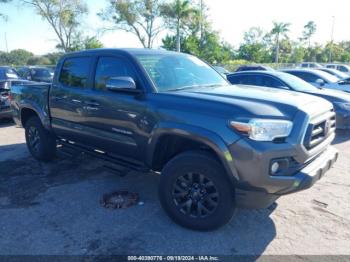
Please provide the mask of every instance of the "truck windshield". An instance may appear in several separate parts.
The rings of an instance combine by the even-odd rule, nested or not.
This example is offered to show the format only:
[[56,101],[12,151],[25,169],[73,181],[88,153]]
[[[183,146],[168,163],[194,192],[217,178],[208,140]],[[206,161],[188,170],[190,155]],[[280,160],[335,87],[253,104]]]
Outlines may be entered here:
[[181,54],[138,54],[136,57],[149,75],[159,92],[173,91],[190,88],[198,88],[208,86],[213,86],[228,85],[228,82],[218,73],[208,65],[194,56]]

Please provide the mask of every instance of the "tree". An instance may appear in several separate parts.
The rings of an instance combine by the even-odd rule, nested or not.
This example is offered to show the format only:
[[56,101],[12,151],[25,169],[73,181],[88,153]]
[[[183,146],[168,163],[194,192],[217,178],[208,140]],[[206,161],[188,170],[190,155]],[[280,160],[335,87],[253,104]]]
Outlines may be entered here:
[[[220,64],[224,63],[228,61],[232,58],[233,54],[232,47],[226,43],[222,43],[217,32],[207,30],[203,32],[203,42],[201,47],[200,36],[194,35],[190,35],[181,39],[182,52],[188,53],[197,56],[211,64]],[[162,39],[163,43],[162,47],[168,50],[176,50],[176,36],[171,36],[167,35],[166,37]]]
[[[84,37],[81,33],[79,33],[75,35],[71,42],[71,44],[70,51],[74,51],[85,50],[89,49],[102,48],[103,46],[103,44],[94,36],[91,37],[87,36]],[[62,49],[60,45],[56,46],[58,49]]]
[[311,45],[311,38],[315,33],[317,29],[315,22],[311,21],[309,21],[304,27],[303,35],[302,39],[307,40],[308,42],[308,46],[310,49]]
[[287,37],[287,32],[288,34],[289,30],[290,23],[276,22],[274,20],[273,24],[273,28],[271,31],[271,35],[275,37],[275,63],[278,63],[279,61],[279,56],[280,38],[283,37]]
[[110,0],[110,4],[108,8],[103,12],[98,15],[103,19],[113,23],[113,27],[106,30],[123,30],[132,33],[137,36],[138,39],[144,48],[152,48],[155,39],[159,33],[163,30],[163,26],[159,25],[157,22],[160,16],[160,7],[161,3],[160,0]]
[[26,65],[29,59],[34,56],[34,54],[26,50],[22,49],[18,49],[14,50],[11,50],[13,51],[9,52],[10,64],[15,65]]
[[271,55],[268,47],[269,43],[266,38],[266,34],[261,28],[257,27],[253,27],[244,33],[243,42],[240,46],[237,53],[237,58],[258,63],[263,63],[270,62],[271,58]]
[[0,52],[0,66],[8,65],[10,64],[10,60],[9,53],[1,51]]
[[185,30],[187,24],[189,24],[192,16],[200,13],[193,6],[192,8],[190,1],[186,0],[175,0],[172,2],[161,5],[161,15],[164,17],[169,29],[171,30],[175,30],[176,34],[176,51],[179,52],[181,51],[181,46],[180,42],[181,34],[181,30]]
[[79,27],[83,16],[88,13],[87,5],[81,0],[21,0],[24,2],[32,6],[37,13],[39,15],[48,22],[54,31],[59,41],[59,47],[66,52],[71,51],[72,45],[72,40],[79,31]]
[[[187,25],[186,23],[187,34],[180,39],[181,47],[181,51],[187,53],[195,55],[212,64],[220,64],[225,63],[230,60],[233,56],[233,48],[229,45],[221,41],[220,38],[219,33],[213,30],[212,30],[210,22],[209,22],[205,13],[206,8],[202,2],[202,12],[193,13],[193,17],[189,19]],[[163,43],[162,47],[168,50],[177,50],[177,41],[176,36],[171,36],[167,35],[166,37],[162,39]]]
[[32,57],[28,60],[27,66],[28,65],[50,65],[52,64],[50,60],[50,59],[46,58],[48,57],[42,56],[34,56]]
[[[7,16],[2,13],[0,13],[0,20],[1,18],[6,20]],[[0,0],[0,4],[5,3],[7,3],[11,1],[12,0]]]

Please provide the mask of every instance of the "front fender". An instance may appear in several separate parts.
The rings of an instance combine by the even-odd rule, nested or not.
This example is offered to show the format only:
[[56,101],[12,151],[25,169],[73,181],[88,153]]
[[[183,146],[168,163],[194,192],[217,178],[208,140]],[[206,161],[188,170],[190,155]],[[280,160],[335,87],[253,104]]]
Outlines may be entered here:
[[[166,122],[158,125],[153,131],[148,143],[146,158],[146,162],[150,167],[153,161],[154,155],[156,149],[157,143],[163,135],[173,135],[178,136],[192,140],[204,144],[210,148],[215,152],[222,163],[226,171],[234,180],[238,181],[239,179],[238,174],[234,166],[232,157],[228,148],[228,147],[222,138],[217,134],[207,129],[185,124]],[[240,139],[237,135],[232,142],[233,143]]]

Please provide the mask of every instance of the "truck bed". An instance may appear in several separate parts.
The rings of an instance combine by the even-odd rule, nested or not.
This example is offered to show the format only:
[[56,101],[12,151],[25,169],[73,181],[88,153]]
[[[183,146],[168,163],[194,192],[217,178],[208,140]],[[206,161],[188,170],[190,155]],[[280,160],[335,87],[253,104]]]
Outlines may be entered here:
[[[42,117],[44,121],[49,119],[48,99],[49,89],[51,84],[42,83],[34,82],[27,82],[29,83],[16,84],[11,86],[11,101],[12,107],[14,111],[14,116],[17,116],[17,120],[20,113],[22,107],[36,109],[37,112],[43,112]],[[21,125],[21,122],[16,124]]]

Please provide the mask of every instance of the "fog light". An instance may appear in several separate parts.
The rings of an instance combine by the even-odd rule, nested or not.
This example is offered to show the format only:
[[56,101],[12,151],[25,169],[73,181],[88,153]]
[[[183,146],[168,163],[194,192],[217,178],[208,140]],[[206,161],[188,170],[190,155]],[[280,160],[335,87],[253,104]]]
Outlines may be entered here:
[[271,166],[271,174],[274,174],[278,172],[280,166],[278,162],[274,162]]

